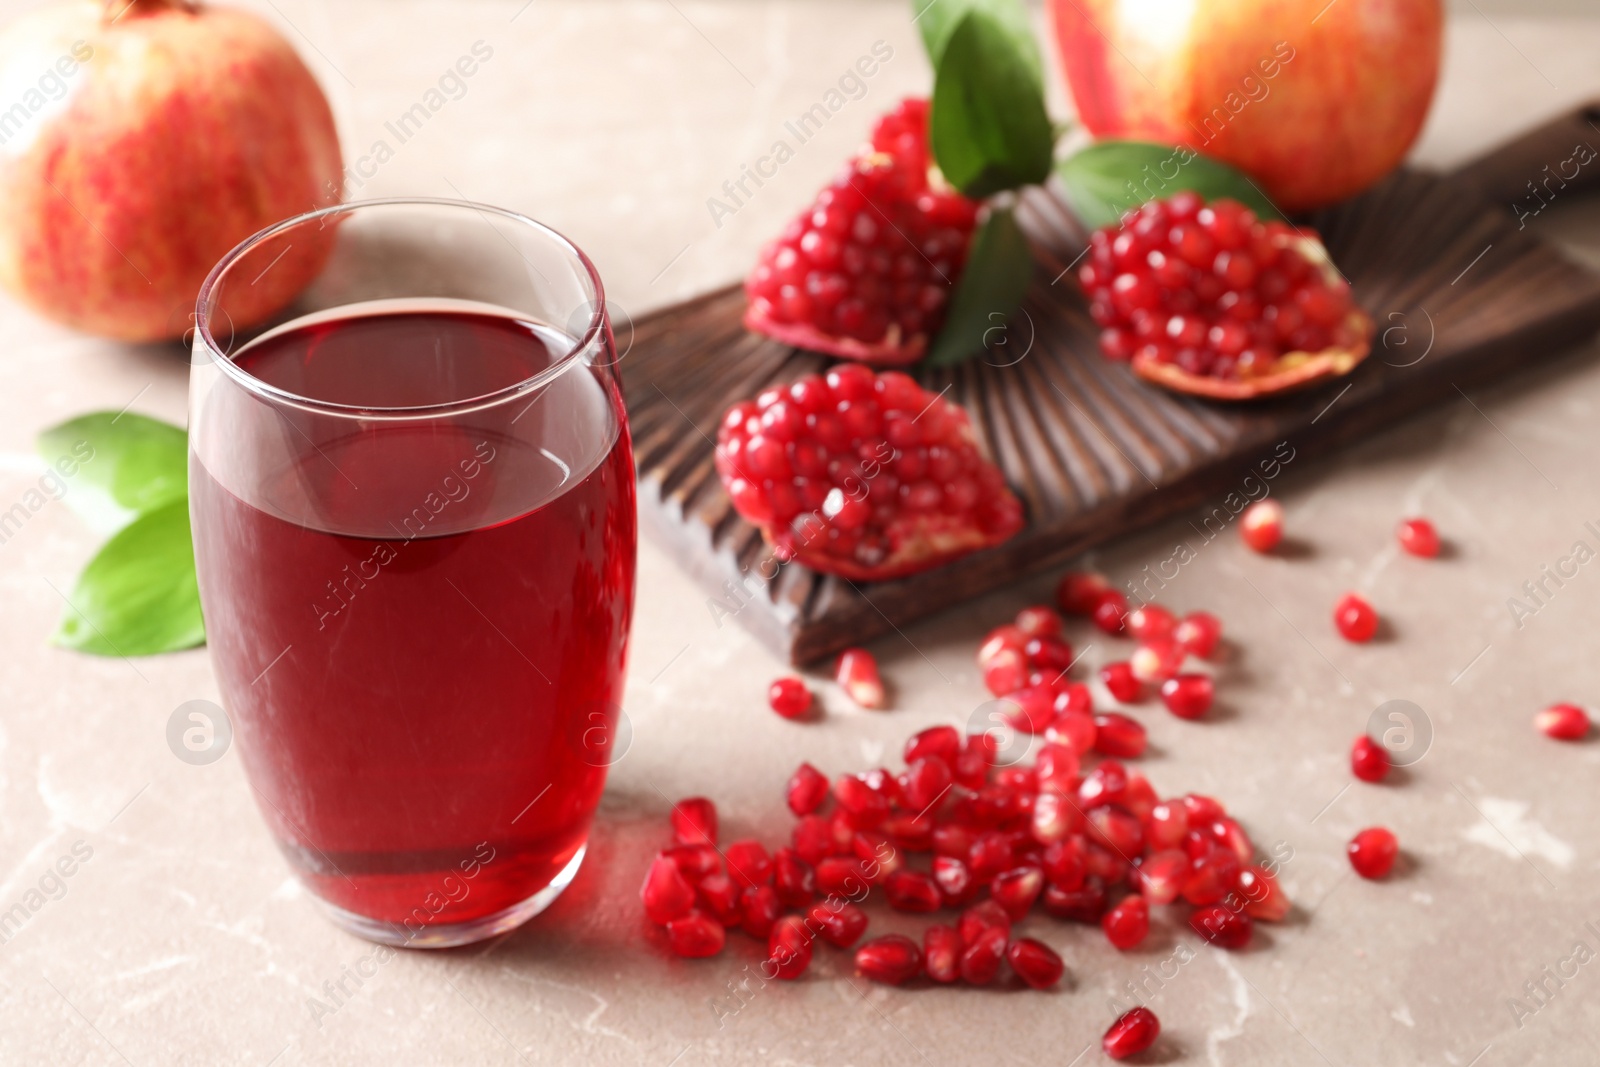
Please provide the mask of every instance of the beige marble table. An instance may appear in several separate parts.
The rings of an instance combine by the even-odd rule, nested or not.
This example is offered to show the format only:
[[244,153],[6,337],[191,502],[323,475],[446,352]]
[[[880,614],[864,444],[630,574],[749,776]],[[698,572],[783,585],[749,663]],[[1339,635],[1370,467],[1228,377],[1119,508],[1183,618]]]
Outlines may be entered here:
[[[99,539],[66,505],[51,503],[0,548],[0,911],[22,899],[63,856],[90,854],[0,950],[0,1063],[15,1064],[795,1064],[1093,1063],[1113,998],[1194,941],[1166,916],[1142,950],[1118,955],[1097,932],[1036,917],[1027,927],[1064,953],[1071,980],[1055,993],[869,987],[850,975],[846,957],[824,950],[803,983],[730,992],[758,957],[742,937],[716,960],[681,963],[648,942],[635,895],[643,866],[662,839],[667,796],[711,794],[733,833],[786,834],[780,783],[801,756],[835,772],[875,766],[917,727],[964,718],[983,696],[970,654],[980,633],[1048,590],[1043,581],[996,595],[876,646],[894,690],[892,711],[861,713],[819,678],[824,718],[798,726],[767,712],[761,695],[780,665],[734,624],[717,625],[703,595],[654,546],[643,544],[627,709],[634,740],[610,779],[586,867],[549,913],[487,948],[371,960],[372,948],[328,926],[271,846],[233,753],[203,768],[174,759],[163,730],[180,702],[219,696],[204,650],[126,663],[47,648],[69,583]],[[1299,551],[1290,559],[1253,557],[1228,538],[1203,550],[1166,596],[1174,608],[1216,611],[1241,652],[1221,670],[1221,711],[1203,724],[1142,710],[1154,743],[1143,767],[1162,792],[1201,790],[1222,797],[1262,845],[1292,848],[1282,881],[1301,909],[1242,955],[1198,949],[1152,995],[1166,1033],[1150,1061],[1250,1065],[1572,1064],[1600,1062],[1600,963],[1562,965],[1580,941],[1600,953],[1599,743],[1562,747],[1530,729],[1531,712],[1554,699],[1600,702],[1600,575],[1587,566],[1519,628],[1505,603],[1600,521],[1600,368],[1590,347],[1528,378],[1481,392],[1345,453],[1298,458],[1280,488]],[[830,175],[879,109],[926,84],[927,70],[900,2],[639,0],[261,0],[327,85],[353,161],[475,41],[494,50],[463,94],[360,184],[359,195],[461,195],[526,211],[564,230],[593,255],[621,308],[641,312],[739,276],[758,245]],[[1600,18],[1521,16],[1513,4],[1466,5],[1450,25],[1444,85],[1416,158],[1441,167],[1600,89]],[[125,407],[182,421],[186,364],[173,350],[126,348],[75,335],[0,306],[0,504],[17,500],[41,473],[30,444],[38,428],[88,409]],[[850,104],[731,217],[713,220],[708,201],[879,39],[894,49],[861,100]],[[1433,723],[1432,750],[1393,785],[1349,787],[1346,747],[1380,703],[1413,700]],[[1352,831],[1380,821],[1397,829],[1408,855],[1402,874],[1378,885],[1354,879],[1341,852]],[[1393,624],[1390,639],[1354,648],[1332,634],[1328,606],[1346,588],[1365,590]],[[1129,577],[1188,534],[1182,519],[1102,551],[1092,564]],[[1535,225],[1600,260],[1600,204],[1556,203]],[[1391,527],[1407,512],[1431,514],[1454,550],[1430,564],[1398,555]],[[326,1015],[327,986],[353,971],[370,974]],[[915,925],[875,912],[881,930]]]

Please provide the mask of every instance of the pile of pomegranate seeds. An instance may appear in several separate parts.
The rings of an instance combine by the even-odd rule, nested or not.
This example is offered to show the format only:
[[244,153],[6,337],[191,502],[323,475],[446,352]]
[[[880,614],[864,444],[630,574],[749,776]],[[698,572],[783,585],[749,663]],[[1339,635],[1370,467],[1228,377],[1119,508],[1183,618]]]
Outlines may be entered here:
[[764,249],[747,281],[746,327],[799,347],[875,364],[900,365],[918,361],[943,322],[949,297],[964,265],[977,218],[979,204],[944,186],[930,167],[927,99],[907,99],[877,123],[871,142],[779,237]]
[[1316,236],[1279,222],[1261,222],[1244,206],[1226,198],[1207,203],[1194,193],[1182,192],[1167,200],[1152,200],[1092,236],[1088,259],[1078,273],[1096,323],[1101,327],[1100,346],[1107,358],[1132,361],[1136,373],[1169,387],[1222,399],[1249,399],[1347,372],[1368,353],[1373,324],[1358,307]]
[[1410,518],[1402,521],[1397,528],[1397,538],[1402,548],[1411,555],[1424,558],[1432,558],[1438,556],[1441,546],[1439,535],[1431,522],[1424,518]]
[[1368,879],[1380,879],[1386,876],[1394,866],[1399,850],[1397,838],[1390,830],[1380,827],[1373,827],[1358,832],[1347,846],[1347,855],[1352,866],[1361,877]]
[[1578,741],[1586,737],[1591,727],[1590,717],[1582,707],[1568,703],[1558,703],[1538,712],[1534,719],[1536,728],[1551,738],[1569,741]]
[[1247,506],[1241,514],[1239,525],[1240,536],[1247,546],[1260,553],[1269,552],[1281,542],[1283,534],[1283,508],[1276,500],[1265,499]]
[[841,364],[822,375],[808,375],[785,387],[774,387],[730,409],[722,420],[715,452],[716,468],[735,510],[760,529],[781,560],[796,560],[815,570],[865,581],[886,580],[938,566],[975,550],[1005,541],[1022,527],[1022,509],[997,467],[980,455],[967,413],[898,371],[877,374],[858,364]]

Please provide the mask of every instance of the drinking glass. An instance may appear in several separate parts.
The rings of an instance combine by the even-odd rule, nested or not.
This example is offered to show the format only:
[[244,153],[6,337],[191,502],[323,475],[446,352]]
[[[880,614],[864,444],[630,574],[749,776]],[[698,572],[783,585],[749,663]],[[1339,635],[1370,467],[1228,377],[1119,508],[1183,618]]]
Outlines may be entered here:
[[[374,941],[442,948],[482,939],[521,923],[547,906],[576,875],[615,746],[634,585],[636,514],[630,442],[601,282],[585,254],[555,231],[513,212],[453,200],[374,200],[316,211],[271,227],[241,244],[214,268],[199,295],[190,399],[190,513],[210,653],[246,772],[263,818],[290,865],[341,926]],[[272,270],[317,268],[323,269],[292,310],[266,325],[243,329],[251,288]]]

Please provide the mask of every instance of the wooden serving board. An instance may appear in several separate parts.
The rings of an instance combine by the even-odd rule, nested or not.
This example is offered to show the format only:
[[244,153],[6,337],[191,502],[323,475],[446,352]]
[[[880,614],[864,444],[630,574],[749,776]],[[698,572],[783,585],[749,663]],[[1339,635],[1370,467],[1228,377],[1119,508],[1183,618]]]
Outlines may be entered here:
[[[1010,328],[1009,366],[996,354],[950,369],[918,369],[918,380],[968,409],[981,442],[1024,502],[1030,521],[1011,541],[920,575],[866,586],[787,564],[768,582],[757,568],[768,555],[759,532],[733,512],[713,468],[713,441],[720,416],[734,402],[827,365],[830,360],[745,331],[740,322],[745,300],[734,285],[641,318],[622,368],[646,528],[718,599],[765,642],[797,664],[805,664],[1041,570],[1059,566],[1098,543],[1199,505],[1220,506],[1282,441],[1305,457],[1383,429],[1404,416],[1552,356],[1600,331],[1600,279],[1520,228],[1514,203],[1532,207],[1527,181],[1541,182],[1583,142],[1600,146],[1593,107],[1572,112],[1449,176],[1401,170],[1368,193],[1310,219],[1379,328],[1372,356],[1349,376],[1312,390],[1249,405],[1225,405],[1166,393],[1101,357],[1082,294],[1069,272],[1088,236],[1053,190],[1029,189],[1018,210],[1038,263],[1032,290]],[[1581,168],[1579,181],[1600,177],[1599,161]]]

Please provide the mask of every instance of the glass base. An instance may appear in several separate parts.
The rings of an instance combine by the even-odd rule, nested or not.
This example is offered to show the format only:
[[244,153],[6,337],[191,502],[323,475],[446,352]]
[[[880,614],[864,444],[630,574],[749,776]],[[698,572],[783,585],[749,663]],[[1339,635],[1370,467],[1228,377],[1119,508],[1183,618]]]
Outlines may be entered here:
[[402,948],[437,949],[463,946],[493,937],[516,927],[542,912],[555,901],[576,876],[586,853],[585,843],[546,887],[524,900],[489,916],[463,923],[432,925],[414,932],[400,924],[381,921],[354,913],[319,899],[322,906],[337,926],[368,941]]

